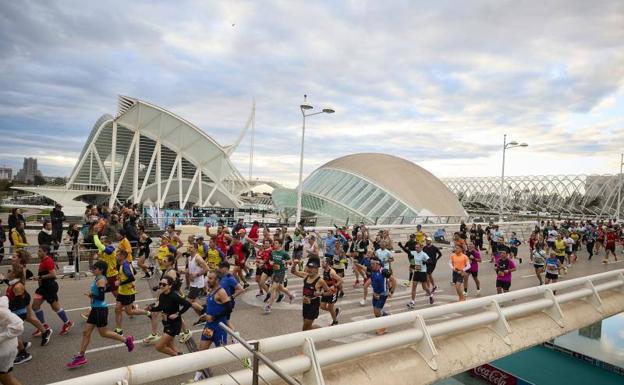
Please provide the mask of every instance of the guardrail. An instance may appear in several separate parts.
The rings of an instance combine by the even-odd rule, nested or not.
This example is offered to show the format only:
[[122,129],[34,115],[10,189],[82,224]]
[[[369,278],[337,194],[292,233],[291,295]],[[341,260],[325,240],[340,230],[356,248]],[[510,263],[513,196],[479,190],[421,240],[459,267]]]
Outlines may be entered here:
[[[280,371],[291,376],[302,376],[302,384],[323,384],[322,368],[336,363],[403,346],[414,345],[431,370],[437,370],[436,358],[438,354],[433,338],[488,325],[509,345],[511,329],[507,320],[543,311],[561,327],[565,326],[566,319],[559,304],[579,299],[586,299],[598,313],[602,313],[601,292],[618,289],[624,293],[624,268],[594,275],[521,290],[377,318],[267,338],[257,341],[259,351],[266,354],[293,349],[303,349],[303,353],[275,362]],[[208,365],[214,367],[235,362],[242,358],[249,358],[254,355],[241,343],[199,352],[137,364],[58,382],[52,385],[109,385],[114,383],[132,385],[143,384],[176,376],[202,369]],[[407,329],[369,338],[361,341],[334,346],[320,350],[315,349],[318,343],[384,328],[408,326]],[[253,373],[248,369],[213,377],[196,383],[202,385],[231,384],[254,384]],[[278,380],[278,375],[265,365],[258,369],[258,375],[266,382]],[[458,313],[462,315],[439,322],[428,324],[427,320],[443,316],[452,316]],[[564,293],[560,291],[574,289]]]

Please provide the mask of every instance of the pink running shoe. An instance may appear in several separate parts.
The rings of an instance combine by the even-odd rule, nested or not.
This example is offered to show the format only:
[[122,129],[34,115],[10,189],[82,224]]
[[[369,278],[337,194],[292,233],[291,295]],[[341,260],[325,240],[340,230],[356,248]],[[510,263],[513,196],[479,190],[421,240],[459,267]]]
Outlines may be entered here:
[[67,364],[67,368],[72,369],[80,367],[84,365],[88,362],[85,356],[83,355],[77,355],[73,357],[72,361]]
[[132,335],[128,335],[126,338],[125,344],[129,352],[131,352],[133,351],[135,346],[134,343],[134,339]]

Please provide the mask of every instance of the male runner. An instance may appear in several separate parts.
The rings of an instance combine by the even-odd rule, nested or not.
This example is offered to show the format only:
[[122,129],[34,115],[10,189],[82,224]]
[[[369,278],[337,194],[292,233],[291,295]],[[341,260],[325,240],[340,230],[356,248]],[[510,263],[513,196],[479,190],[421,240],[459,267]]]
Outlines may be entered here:
[[433,273],[436,267],[438,260],[443,256],[440,250],[437,246],[433,245],[431,237],[426,237],[426,243],[422,250],[429,256],[429,260],[427,262],[427,276],[430,288],[432,293],[436,292],[437,287],[433,278]]
[[468,248],[468,252],[467,256],[469,257],[470,267],[467,271],[468,275],[467,274],[464,280],[464,296],[467,296],[468,292],[468,285],[470,276],[472,276],[475,282],[477,290],[477,296],[481,295],[480,294],[480,282],[478,276],[479,268],[479,264],[481,260],[480,252],[474,243],[471,243]]
[[271,312],[272,305],[276,297],[278,291],[283,293],[288,296],[291,304],[296,295],[285,288],[284,283],[286,272],[286,265],[290,259],[289,254],[283,250],[281,240],[275,239],[273,243],[273,250],[271,253],[271,263],[273,267],[271,295],[267,303],[264,308],[265,315]]
[[[224,261],[219,264],[218,275],[219,279],[219,286],[224,289],[230,298],[232,302],[231,304],[233,309],[235,305],[235,298],[244,292],[245,289],[240,284],[236,279],[230,272],[230,264],[226,261]],[[232,325],[228,314],[227,324],[230,328],[234,329],[233,325]]]
[[139,315],[144,315],[151,317],[150,312],[136,308],[134,306],[136,291],[134,271],[131,262],[128,261],[128,252],[124,249],[118,249],[117,254],[117,259],[118,278],[116,284],[118,288],[118,293],[116,297],[115,316],[115,320],[116,326],[114,330],[118,335],[123,335],[122,320],[124,311],[128,316]]
[[433,305],[434,300],[428,284],[427,273],[427,265],[426,263],[429,259],[428,254],[423,251],[421,243],[415,243],[415,250],[411,252],[410,268],[411,272],[410,276],[412,277],[413,283],[411,289],[411,301],[406,305],[410,310],[415,308],[416,291],[419,282],[429,298],[429,303]]
[[516,266],[513,260],[509,258],[508,254],[506,250],[500,250],[496,258],[495,263],[495,269],[497,274],[496,281],[496,288],[498,294],[509,291],[511,285],[512,275],[511,273],[516,270]]
[[[373,290],[373,299],[372,301],[374,317],[386,316],[390,314],[386,312],[383,309],[387,300],[392,297],[396,286],[396,280],[389,269],[383,269],[381,262],[378,258],[371,258],[371,266],[372,272],[370,282],[371,280],[371,286]],[[377,330],[377,334],[382,335],[387,331],[384,327]]]
[[328,291],[324,292],[321,298],[321,309],[329,312],[332,318],[332,326],[338,324],[337,318],[340,311],[340,308],[334,306],[337,301],[339,288],[342,284],[342,279],[332,267],[332,264],[326,259],[323,263],[323,278],[329,289]]

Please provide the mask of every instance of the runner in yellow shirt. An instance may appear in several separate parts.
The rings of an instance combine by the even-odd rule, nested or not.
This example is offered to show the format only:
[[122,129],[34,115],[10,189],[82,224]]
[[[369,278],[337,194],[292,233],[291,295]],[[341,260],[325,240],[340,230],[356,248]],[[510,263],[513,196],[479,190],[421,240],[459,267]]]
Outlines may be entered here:
[[121,250],[125,251],[127,256],[126,259],[128,262],[132,263],[133,258],[132,255],[132,248],[130,243],[126,236],[124,229],[120,229],[117,233],[117,238],[119,243],[117,249],[117,253]]

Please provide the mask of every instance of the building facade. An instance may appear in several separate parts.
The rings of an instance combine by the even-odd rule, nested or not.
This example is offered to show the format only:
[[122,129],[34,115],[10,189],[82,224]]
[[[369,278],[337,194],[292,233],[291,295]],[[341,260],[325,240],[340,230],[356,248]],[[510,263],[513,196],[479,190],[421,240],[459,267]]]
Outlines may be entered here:
[[37,162],[37,158],[24,158],[23,167],[16,173],[15,180],[22,183],[30,184],[35,182],[35,176],[41,177],[42,173],[38,169]]

